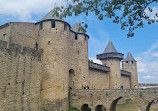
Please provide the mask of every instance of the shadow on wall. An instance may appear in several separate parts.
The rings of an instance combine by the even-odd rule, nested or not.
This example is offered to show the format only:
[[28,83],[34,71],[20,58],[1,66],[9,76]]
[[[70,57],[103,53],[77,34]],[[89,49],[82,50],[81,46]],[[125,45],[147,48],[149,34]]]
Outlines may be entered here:
[[83,104],[81,108],[81,111],[91,111],[91,109],[88,104]]
[[95,111],[106,111],[105,107],[102,105],[97,105],[95,109]]
[[[146,108],[146,111],[150,111],[151,109],[151,107],[153,111],[154,109],[155,111],[158,110],[158,99],[155,99],[150,102],[149,103]],[[156,106],[156,109],[155,108],[154,106]],[[153,109],[152,107],[153,106]]]
[[[91,111],[91,109],[88,104],[83,104],[81,108],[81,111]],[[98,105],[95,107],[95,111],[106,111],[106,108],[102,105]]]
[[110,107],[110,111],[116,111],[116,107],[117,103],[122,97],[118,97],[120,98],[115,99],[112,103]]

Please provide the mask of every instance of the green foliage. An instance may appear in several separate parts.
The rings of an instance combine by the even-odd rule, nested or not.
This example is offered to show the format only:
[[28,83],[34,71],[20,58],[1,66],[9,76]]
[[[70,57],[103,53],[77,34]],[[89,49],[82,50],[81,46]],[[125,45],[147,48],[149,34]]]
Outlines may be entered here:
[[75,107],[72,107],[71,109],[70,107],[68,111],[78,111],[80,110]]
[[[156,3],[158,3],[158,0],[70,0],[73,2],[71,3],[68,2],[69,4],[66,8],[62,7],[60,7],[60,11],[61,9],[62,11],[61,17],[72,16],[73,13],[76,17],[77,16],[82,13],[85,13],[86,16],[93,12],[97,15],[99,20],[103,20],[104,18],[105,17],[113,19],[113,23],[120,24],[121,24],[121,29],[124,30],[128,27],[129,31],[127,35],[127,37],[133,37],[134,35],[133,31],[138,28],[143,28],[145,22],[147,21],[148,24],[152,24],[153,23],[158,22],[158,19],[154,19],[158,17],[158,13],[155,14],[154,18],[148,17],[150,16],[145,13],[145,10],[147,10],[151,12],[153,11],[152,8],[149,7],[149,5],[155,2]],[[86,32],[87,25],[79,25],[81,26],[81,30],[85,30],[83,31]]]
[[91,108],[89,106],[87,111],[91,111]]

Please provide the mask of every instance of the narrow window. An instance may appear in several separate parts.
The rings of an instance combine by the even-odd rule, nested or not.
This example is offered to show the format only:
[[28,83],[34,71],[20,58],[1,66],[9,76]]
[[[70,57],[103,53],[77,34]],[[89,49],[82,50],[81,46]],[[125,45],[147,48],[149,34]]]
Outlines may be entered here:
[[6,34],[3,34],[3,41],[7,41],[7,37]]
[[48,41],[48,45],[52,44],[50,43],[52,42]]
[[77,53],[80,54],[80,51],[78,49]]
[[55,21],[51,21],[52,23],[52,28],[55,28]]
[[85,34],[85,40],[87,40],[87,36]]
[[38,43],[36,42],[35,46],[35,50],[38,50]]
[[75,36],[75,40],[79,39],[78,38],[76,33]]
[[64,26],[64,30],[66,30],[66,26],[67,26],[65,22]]
[[133,65],[133,60],[132,63]]
[[43,27],[43,25],[41,21],[40,26],[40,31]]

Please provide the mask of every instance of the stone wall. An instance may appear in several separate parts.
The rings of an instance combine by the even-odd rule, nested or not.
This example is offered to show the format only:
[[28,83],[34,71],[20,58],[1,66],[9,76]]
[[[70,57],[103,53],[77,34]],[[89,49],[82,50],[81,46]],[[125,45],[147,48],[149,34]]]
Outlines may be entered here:
[[41,58],[42,50],[35,50],[25,47],[21,47],[20,45],[14,44],[9,44],[10,48],[7,48],[5,44],[4,48],[2,43],[4,41],[0,41],[0,89],[0,109],[3,111],[9,111],[14,110],[18,111],[33,110],[40,110],[40,102],[41,74]]
[[130,72],[131,72],[131,88],[133,89],[138,87],[138,83],[137,70],[137,62],[135,61],[131,62],[133,61],[129,61],[128,63],[124,61],[123,60],[122,65],[123,70]]
[[100,71],[93,69],[89,69],[89,76],[90,86],[89,84],[90,89],[109,89],[109,75],[110,77],[109,72],[106,72]]
[[123,88],[126,89],[130,89],[130,84],[131,86],[130,81],[130,77],[125,76],[121,76],[121,85],[123,85]]
[[35,47],[35,44],[37,40],[38,34],[38,29],[39,28],[35,27],[34,23],[22,23],[24,22],[20,23],[13,22],[9,25],[11,26],[10,32],[9,43],[13,43],[21,45],[21,46],[33,48]]
[[120,89],[121,85],[121,77],[120,64],[120,60],[118,59],[114,59],[110,58],[112,59],[102,60],[103,65],[105,65],[109,67],[110,67],[110,75],[109,79],[110,83],[109,82],[110,86],[110,89]]

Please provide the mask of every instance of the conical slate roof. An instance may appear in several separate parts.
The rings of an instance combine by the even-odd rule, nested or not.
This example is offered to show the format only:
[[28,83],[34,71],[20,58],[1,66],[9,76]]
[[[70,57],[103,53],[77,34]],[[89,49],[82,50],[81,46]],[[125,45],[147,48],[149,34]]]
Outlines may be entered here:
[[44,20],[51,19],[60,20],[65,21],[61,19],[60,19],[58,15],[57,14],[53,15],[53,14],[57,12],[54,12],[57,10],[53,9],[46,15],[46,16],[42,18],[39,22]]
[[136,61],[133,57],[131,53],[129,51],[127,55],[127,57],[122,61]]
[[102,54],[98,54],[97,57],[97,59],[104,60],[110,59],[114,58],[120,60],[120,61],[124,58],[124,54],[120,53],[118,53],[113,44],[111,40],[109,41],[107,46]]
[[80,27],[78,22],[77,21],[71,29],[73,31],[79,33],[84,33],[80,30],[79,32],[79,27]]
[[111,40],[108,42],[108,44],[103,53],[109,53],[113,52],[117,53],[117,51],[114,46]]

